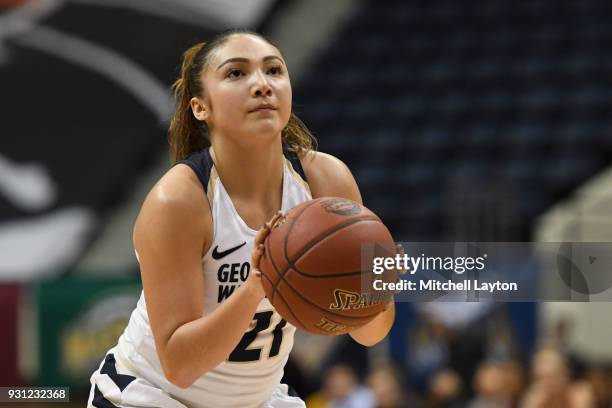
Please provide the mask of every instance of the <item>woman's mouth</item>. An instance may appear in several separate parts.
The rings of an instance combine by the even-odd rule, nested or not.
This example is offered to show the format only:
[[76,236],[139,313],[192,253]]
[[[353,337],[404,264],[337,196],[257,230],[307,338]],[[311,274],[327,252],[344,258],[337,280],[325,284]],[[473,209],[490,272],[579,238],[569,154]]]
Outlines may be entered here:
[[250,113],[259,112],[269,112],[274,111],[277,109],[272,105],[266,104],[262,104],[249,111]]

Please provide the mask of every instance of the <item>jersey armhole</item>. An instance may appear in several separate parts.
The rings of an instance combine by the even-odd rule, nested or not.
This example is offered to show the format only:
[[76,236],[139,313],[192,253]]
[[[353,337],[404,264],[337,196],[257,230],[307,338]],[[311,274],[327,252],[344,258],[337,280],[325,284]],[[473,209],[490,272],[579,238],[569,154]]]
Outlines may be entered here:
[[283,153],[285,157],[290,163],[293,169],[303,180],[308,185],[308,181],[303,168],[302,164],[297,153],[293,151],[288,149],[287,147],[283,147]]

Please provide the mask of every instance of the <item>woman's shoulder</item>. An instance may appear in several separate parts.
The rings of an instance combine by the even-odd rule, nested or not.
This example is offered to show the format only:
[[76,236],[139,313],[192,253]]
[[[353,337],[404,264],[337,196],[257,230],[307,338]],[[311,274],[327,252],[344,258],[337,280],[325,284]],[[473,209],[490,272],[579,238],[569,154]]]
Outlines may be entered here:
[[155,220],[156,224],[171,224],[181,227],[199,228],[204,226],[198,224],[210,215],[210,209],[205,192],[197,176],[189,166],[182,164],[177,164],[167,171],[152,188],[145,199],[137,221],[147,220],[147,225],[150,220]]
[[168,170],[153,187],[149,193],[146,200],[158,205],[174,207],[183,207],[195,210],[207,208],[206,201],[206,195],[201,183],[193,170],[188,166],[184,164],[177,164]]
[[356,200],[361,199],[353,176],[346,164],[336,157],[330,154],[312,150],[308,150],[298,154],[301,163],[309,185],[314,197],[329,196],[336,196],[350,198]]
[[310,173],[315,176],[336,176],[348,170],[348,167],[338,158],[330,154],[313,150],[308,150],[297,153],[305,172]]

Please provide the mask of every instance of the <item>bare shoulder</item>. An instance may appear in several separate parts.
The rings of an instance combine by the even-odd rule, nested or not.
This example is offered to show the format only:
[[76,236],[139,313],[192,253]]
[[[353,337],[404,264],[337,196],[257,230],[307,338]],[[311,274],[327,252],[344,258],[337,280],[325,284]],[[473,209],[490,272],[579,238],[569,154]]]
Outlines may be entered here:
[[194,210],[203,209],[206,197],[204,190],[197,176],[189,166],[182,164],[178,164],[167,171],[152,189],[147,198],[156,203],[166,205],[174,205],[185,206]]
[[175,231],[180,231],[184,236],[199,237],[203,240],[207,237],[207,220],[210,216],[210,209],[204,189],[194,172],[186,165],[180,164],[171,168],[154,186],[146,197],[137,220],[134,232],[134,241],[138,247],[139,233],[154,234],[171,234]]
[[309,184],[313,198],[327,196],[331,196],[348,198],[361,203],[361,196],[358,187],[352,174],[348,167],[339,159],[332,155],[326,153],[315,151],[309,151],[300,155],[300,160]]
[[143,205],[143,210],[149,210],[179,212],[175,215],[180,216],[182,211],[191,215],[196,214],[203,215],[209,208],[204,190],[195,173],[186,165],[180,164],[173,167],[156,183],[147,196]]

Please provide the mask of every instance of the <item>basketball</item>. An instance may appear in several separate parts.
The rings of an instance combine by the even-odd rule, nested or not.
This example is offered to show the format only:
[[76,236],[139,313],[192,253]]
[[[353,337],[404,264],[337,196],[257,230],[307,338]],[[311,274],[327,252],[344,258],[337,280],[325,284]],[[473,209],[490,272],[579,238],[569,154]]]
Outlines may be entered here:
[[374,213],[358,203],[344,198],[323,197],[305,202],[295,207],[279,220],[264,243],[265,250],[260,262],[263,286],[267,297],[281,316],[296,327],[315,334],[328,335],[343,334],[366,324],[380,313],[391,298],[391,294],[362,289],[363,283],[373,276],[370,268],[362,267],[362,243],[382,244],[384,248],[395,248],[391,234],[386,227]]

